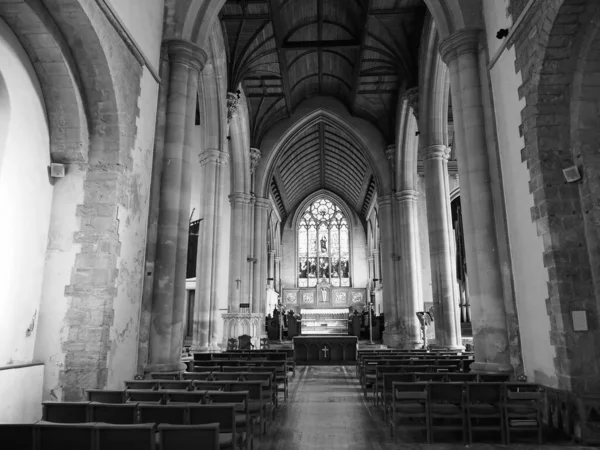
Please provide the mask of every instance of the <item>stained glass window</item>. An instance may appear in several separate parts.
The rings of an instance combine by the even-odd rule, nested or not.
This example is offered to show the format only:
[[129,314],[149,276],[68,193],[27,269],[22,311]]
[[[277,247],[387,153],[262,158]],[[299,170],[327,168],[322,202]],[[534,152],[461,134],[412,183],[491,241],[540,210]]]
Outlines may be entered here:
[[322,198],[317,200],[307,207],[298,225],[298,287],[314,287],[319,281],[324,280],[335,286],[351,286],[350,275],[350,244],[348,222],[340,208],[327,199]]

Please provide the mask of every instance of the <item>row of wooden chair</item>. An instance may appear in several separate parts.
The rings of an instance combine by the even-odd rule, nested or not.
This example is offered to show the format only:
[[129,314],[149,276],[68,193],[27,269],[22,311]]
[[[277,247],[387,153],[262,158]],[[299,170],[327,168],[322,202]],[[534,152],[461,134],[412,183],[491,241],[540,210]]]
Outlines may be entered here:
[[393,382],[419,382],[423,381],[440,382],[476,382],[480,383],[487,382],[506,382],[510,381],[510,376],[505,374],[489,374],[442,372],[409,372],[397,371],[398,367],[390,366],[388,367],[381,367],[377,369],[375,381],[373,384],[373,400],[376,407],[380,405],[384,407],[386,396],[391,394]]
[[200,425],[172,425],[151,423],[131,425],[118,425],[103,423],[59,424],[40,421],[34,424],[0,424],[0,447],[4,450],[49,450],[66,449],[89,450],[164,450],[195,450],[199,448],[198,443],[202,443],[202,448],[208,450],[219,450],[220,446],[220,429],[218,423],[211,423]]
[[392,392],[391,413],[387,419],[393,437],[401,429],[418,429],[426,433],[428,443],[435,442],[435,433],[440,431],[460,433],[464,444],[476,441],[474,436],[475,432],[485,432],[486,436],[494,430],[498,433],[503,443],[512,443],[514,433],[520,431],[535,431],[538,444],[543,443],[542,406],[543,392],[539,386],[525,383],[501,383],[487,382],[483,383],[397,382],[392,383]]
[[88,402],[43,402],[43,421],[57,423],[75,423],[100,422],[125,425],[125,424],[154,423],[177,425],[196,425],[217,422],[220,426],[220,439],[222,447],[233,448],[242,448],[240,442],[250,450],[251,445],[253,426],[255,422],[252,418],[248,405],[247,398],[229,396],[228,400],[237,400],[229,403],[218,402],[206,404],[176,403],[165,405],[158,405],[138,403],[118,404],[108,404]]
[[296,367],[293,350],[291,349],[276,349],[270,350],[265,349],[261,350],[238,350],[216,353],[193,353],[192,358],[192,365],[201,361],[221,361],[225,360],[248,361],[280,361],[285,360],[287,363],[287,370],[291,371],[293,376],[295,376]]

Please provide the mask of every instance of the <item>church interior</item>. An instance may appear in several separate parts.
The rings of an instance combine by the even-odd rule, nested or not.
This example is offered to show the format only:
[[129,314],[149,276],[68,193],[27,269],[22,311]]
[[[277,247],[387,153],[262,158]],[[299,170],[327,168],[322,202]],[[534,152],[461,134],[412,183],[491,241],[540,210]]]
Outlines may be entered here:
[[1,449],[108,448],[386,449],[397,448],[577,448],[600,443],[600,4],[596,0],[0,0],[0,395],[0,445]]

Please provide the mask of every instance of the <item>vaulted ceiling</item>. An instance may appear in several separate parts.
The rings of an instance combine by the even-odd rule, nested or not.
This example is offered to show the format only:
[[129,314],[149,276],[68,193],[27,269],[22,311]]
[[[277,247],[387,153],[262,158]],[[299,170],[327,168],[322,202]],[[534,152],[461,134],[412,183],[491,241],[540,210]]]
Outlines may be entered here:
[[[371,121],[389,143],[393,142],[397,92],[403,82],[408,88],[416,84],[418,49],[426,7],[422,0],[228,0],[221,11],[220,16],[228,44],[230,90],[235,91],[241,84],[248,99],[250,113],[252,145],[259,148],[262,138],[273,124],[288,117],[302,101],[314,96],[334,96],[343,102],[352,115]],[[362,151],[346,141],[344,134],[324,122],[306,130],[284,149],[285,157],[281,159],[271,186],[277,193],[284,215],[306,195],[319,188],[326,188],[339,193],[360,213],[369,191],[371,173]]]

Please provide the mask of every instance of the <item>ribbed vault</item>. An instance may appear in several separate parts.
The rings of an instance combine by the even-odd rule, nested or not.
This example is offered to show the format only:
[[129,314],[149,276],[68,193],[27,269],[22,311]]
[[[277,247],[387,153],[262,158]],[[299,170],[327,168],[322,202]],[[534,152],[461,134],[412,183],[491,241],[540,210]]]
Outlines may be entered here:
[[373,189],[373,174],[363,150],[353,137],[336,125],[321,120],[308,125],[282,146],[276,162],[270,187],[271,193],[276,200],[283,218],[309,195],[318,190],[325,189],[338,195],[342,198],[359,213],[362,211],[366,198],[370,199],[370,188]]
[[393,126],[395,118],[397,92],[401,84],[414,85],[417,79],[417,54],[426,7],[422,0],[227,0],[219,15],[227,38],[230,64],[229,83],[230,89],[235,90],[241,85],[247,95],[251,119],[252,145],[259,147],[262,137],[275,122],[289,117],[301,102],[313,96],[334,96],[341,100],[352,114],[371,121],[390,142],[394,140]]

